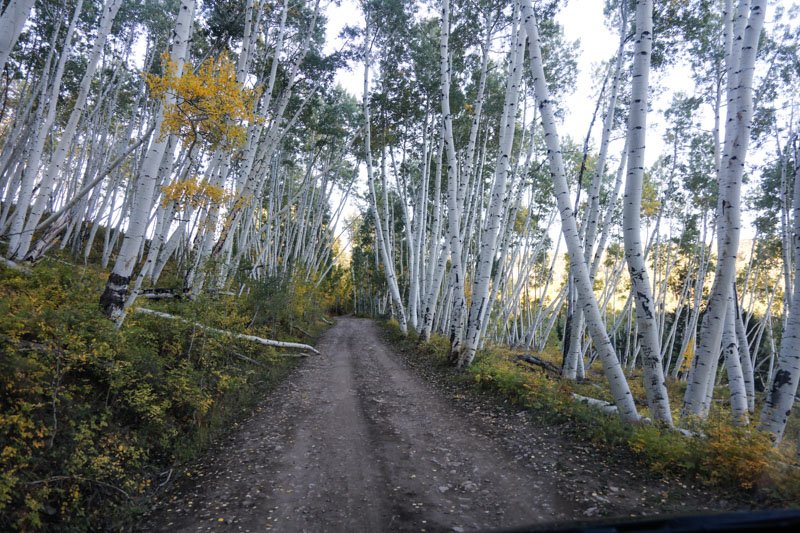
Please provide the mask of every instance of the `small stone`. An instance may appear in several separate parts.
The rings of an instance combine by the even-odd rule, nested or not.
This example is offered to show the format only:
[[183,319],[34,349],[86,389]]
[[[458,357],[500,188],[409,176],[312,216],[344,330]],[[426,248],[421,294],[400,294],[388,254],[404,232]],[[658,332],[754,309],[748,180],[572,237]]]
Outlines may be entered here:
[[478,490],[478,485],[471,481],[469,480],[461,484],[462,491],[463,490],[467,492],[474,492]]

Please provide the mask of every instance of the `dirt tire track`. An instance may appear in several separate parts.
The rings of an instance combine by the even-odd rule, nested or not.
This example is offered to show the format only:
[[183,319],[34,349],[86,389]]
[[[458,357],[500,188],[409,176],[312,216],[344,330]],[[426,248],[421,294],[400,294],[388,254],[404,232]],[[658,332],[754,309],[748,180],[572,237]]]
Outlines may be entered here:
[[373,321],[341,317],[317,344],[322,356],[312,358],[273,392],[258,409],[197,466],[196,471],[176,485],[146,519],[144,529],[160,531],[447,531],[480,530],[603,515],[634,515],[702,509],[728,510],[734,506],[704,491],[676,486],[606,464],[595,449],[568,441],[555,429],[534,424],[528,415],[475,397],[456,403],[453,392],[420,376],[383,342]]

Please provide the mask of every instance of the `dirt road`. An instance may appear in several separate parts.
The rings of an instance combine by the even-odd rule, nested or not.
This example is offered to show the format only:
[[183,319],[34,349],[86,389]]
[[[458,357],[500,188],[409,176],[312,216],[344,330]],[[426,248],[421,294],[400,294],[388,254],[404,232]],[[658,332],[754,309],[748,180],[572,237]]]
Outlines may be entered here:
[[323,356],[311,358],[195,468],[164,499],[142,526],[151,530],[186,531],[210,530],[243,531],[468,531],[601,516],[624,516],[704,509],[727,509],[734,506],[698,489],[651,478],[634,465],[610,461],[595,448],[570,442],[554,428],[535,423],[527,414],[432,384],[383,343],[373,321],[341,317],[317,344]]

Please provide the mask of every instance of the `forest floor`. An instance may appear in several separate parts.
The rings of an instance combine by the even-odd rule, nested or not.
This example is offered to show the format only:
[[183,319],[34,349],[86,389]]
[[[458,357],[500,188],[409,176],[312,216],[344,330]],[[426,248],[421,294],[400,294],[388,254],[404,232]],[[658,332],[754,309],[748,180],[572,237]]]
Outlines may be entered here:
[[452,384],[437,371],[427,369],[387,345],[375,321],[344,317],[322,336],[317,346],[321,352],[294,371],[254,412],[197,462],[180,475],[136,529],[180,531],[216,530],[235,531],[466,531],[611,517],[675,514],[743,509],[749,505],[684,481],[654,476],[625,452],[615,454],[569,436],[561,426],[543,423],[531,414]]

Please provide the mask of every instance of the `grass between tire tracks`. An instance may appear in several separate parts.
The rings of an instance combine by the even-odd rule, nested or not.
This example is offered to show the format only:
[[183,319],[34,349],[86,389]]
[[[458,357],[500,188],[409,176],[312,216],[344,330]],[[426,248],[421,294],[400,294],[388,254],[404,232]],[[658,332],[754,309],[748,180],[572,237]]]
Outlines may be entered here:
[[[588,440],[614,451],[622,450],[633,454],[641,464],[657,474],[676,476],[703,483],[740,496],[760,506],[771,507],[800,507],[800,471],[789,449],[775,449],[766,434],[756,431],[753,425],[737,428],[726,421],[724,409],[718,409],[709,420],[695,428],[703,437],[688,437],[674,430],[649,424],[626,425],[618,417],[602,413],[599,409],[574,400],[573,393],[608,399],[601,377],[592,383],[579,384],[546,375],[544,371],[518,363],[516,359],[522,352],[503,347],[492,346],[481,350],[471,366],[464,372],[452,370],[447,361],[449,343],[446,338],[434,335],[429,342],[420,342],[413,336],[404,337],[395,322],[390,321],[383,323],[389,340],[414,360],[438,367],[447,379],[458,386],[483,391],[527,410],[543,421],[553,423],[569,422],[574,438]],[[557,364],[557,354],[536,354]],[[644,392],[632,383],[633,394]],[[646,412],[646,406],[640,406],[640,411]]]

